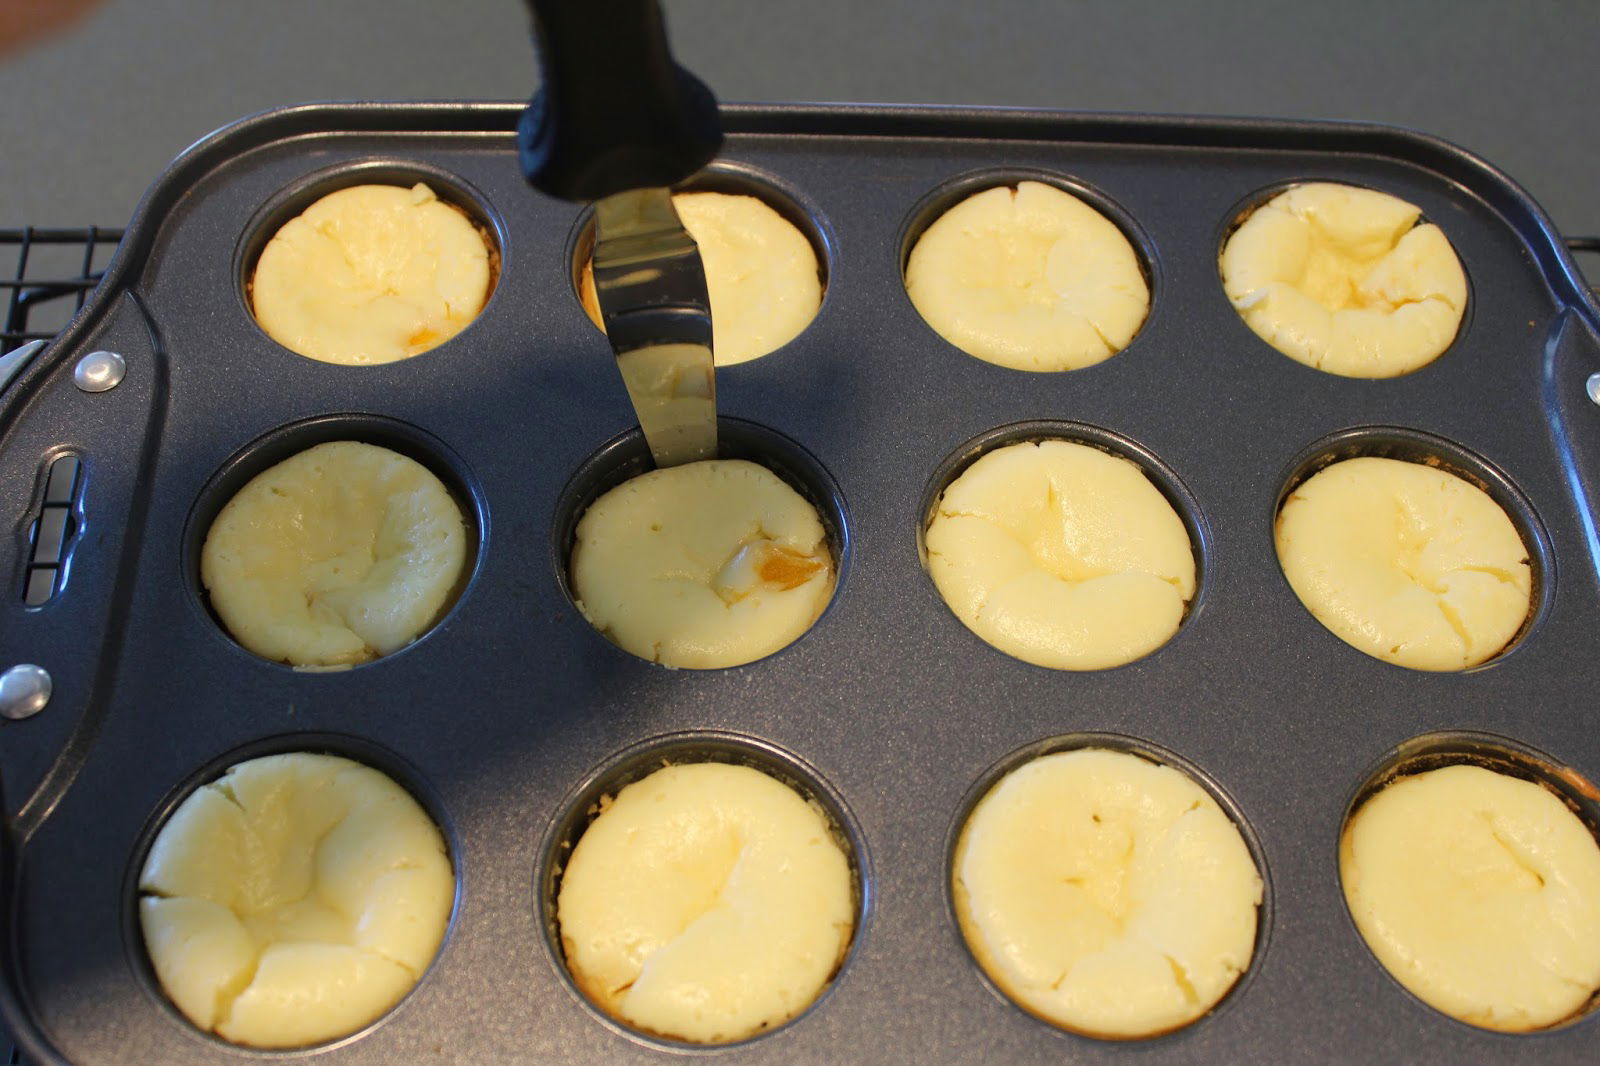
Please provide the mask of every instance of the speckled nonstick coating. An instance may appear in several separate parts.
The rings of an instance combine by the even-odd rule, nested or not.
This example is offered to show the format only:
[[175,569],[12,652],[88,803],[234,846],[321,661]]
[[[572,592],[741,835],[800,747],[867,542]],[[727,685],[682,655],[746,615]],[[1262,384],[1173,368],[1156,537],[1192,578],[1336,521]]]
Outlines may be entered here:
[[[6,1013],[30,1053],[80,1062],[199,1062],[297,1058],[344,1063],[471,1061],[659,1062],[679,1053],[599,1019],[566,981],[543,912],[564,840],[614,772],[698,753],[771,765],[817,793],[858,853],[863,916],[850,957],[826,996],[792,1025],[714,1054],[720,1062],[1594,1061],[1596,1020],[1530,1036],[1497,1035],[1449,1020],[1400,990],[1358,938],[1339,891],[1335,844],[1348,804],[1411,738],[1444,731],[1503,736],[1573,795],[1600,773],[1600,541],[1595,534],[1600,416],[1583,383],[1600,365],[1599,312],[1542,212],[1482,161],[1422,135],[1366,126],[870,107],[729,107],[723,186],[750,179],[781,192],[827,254],[828,290],[818,319],[784,350],[718,374],[721,409],[741,450],[779,464],[845,533],[836,599],[809,634],[775,656],[732,670],[671,672],[624,654],[587,626],[564,592],[559,567],[576,509],[642,454],[608,349],[573,295],[571,255],[583,239],[580,210],[527,191],[514,160],[512,103],[295,107],[246,120],[191,149],[151,190],[90,310],[6,391],[0,410],[0,497],[11,502],[7,580],[18,590],[45,457],[66,449],[86,457],[84,519],[64,592],[42,610],[0,597],[0,665],[34,661],[54,675],[55,697],[38,717],[0,727],[0,768],[14,865],[4,883]],[[133,919],[133,882],[152,828],[188,788],[239,757],[297,746],[348,753],[392,772],[442,819],[461,878],[457,908],[440,956],[413,994],[369,1031],[317,1052],[254,1053],[199,1035],[152,985]],[[1215,1013],[1169,1036],[1117,1045],[1059,1032],[1000,998],[972,964],[949,910],[946,866],[954,827],[983,784],[1019,750],[1087,732],[1103,742],[1178,758],[1221,795],[1263,861],[1267,901],[1252,969]],[[994,439],[1072,433],[1156,462],[1155,479],[1180,506],[1200,555],[1201,589],[1177,637],[1143,661],[1099,673],[1060,673],[1014,661],[971,635],[941,603],[919,561],[919,524],[946,474]],[[195,548],[222,495],[273,458],[337,435],[390,443],[425,460],[471,503],[479,542],[473,580],[442,624],[406,651],[347,672],[310,674],[262,661],[234,644],[210,617],[195,579]],[[1535,618],[1516,647],[1480,670],[1416,673],[1365,656],[1323,629],[1293,597],[1273,554],[1272,516],[1286,486],[1330,455],[1366,452],[1437,456],[1494,490],[1528,537],[1539,578]],[[1239,214],[1290,181],[1354,181],[1412,200],[1451,237],[1470,279],[1470,307],[1457,342],[1435,364],[1395,381],[1350,380],[1318,373],[1267,348],[1231,310],[1216,275],[1219,245]],[[1149,268],[1152,314],[1130,348],[1096,367],[1051,376],[1009,371],[968,357],[932,333],[904,296],[899,265],[927,215],[966,189],[1041,173],[1083,192],[1124,227]],[[423,179],[476,215],[499,242],[503,271],[477,323],[432,353],[386,366],[346,368],[298,358],[252,323],[240,281],[269,228],[334,184]],[[106,347],[126,357],[128,378],[110,393],[81,394],[70,381],[78,357]]]

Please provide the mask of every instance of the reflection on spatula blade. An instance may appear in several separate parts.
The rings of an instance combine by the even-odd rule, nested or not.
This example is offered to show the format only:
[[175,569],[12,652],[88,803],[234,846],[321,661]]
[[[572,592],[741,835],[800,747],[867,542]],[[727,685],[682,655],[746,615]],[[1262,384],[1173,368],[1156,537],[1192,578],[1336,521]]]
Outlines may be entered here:
[[717,440],[711,316],[703,268],[697,246],[684,229],[665,188],[644,188],[619,193],[596,201],[596,241],[592,261],[596,293],[609,340],[641,426],[658,468],[716,457]]

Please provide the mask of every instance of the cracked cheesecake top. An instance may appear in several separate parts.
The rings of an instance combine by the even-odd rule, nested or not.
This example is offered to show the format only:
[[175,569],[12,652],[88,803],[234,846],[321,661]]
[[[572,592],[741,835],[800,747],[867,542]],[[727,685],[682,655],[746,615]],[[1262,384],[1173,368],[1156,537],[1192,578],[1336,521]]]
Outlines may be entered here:
[[962,623],[991,645],[1028,663],[1059,669],[1084,670],[1116,667],[1150,653],[1173,636],[1196,589],[1196,567],[1188,532],[1171,505],[1134,462],[1074,441],[1049,440],[1003,446],[981,456],[943,491],[925,535],[928,568],[940,594]]
[[233,1042],[268,1048],[297,1047],[335,1039],[368,1025],[400,1000],[428,967],[442,942],[455,894],[455,876],[441,833],[418,803],[387,775],[341,757],[291,752],[242,762],[186,797],[161,829],[141,870],[139,915],[146,947],[162,988],[188,1020]]
[[1067,371],[1101,362],[1128,346],[1150,310],[1149,290],[1134,249],[1117,226],[1079,198],[1042,182],[1022,181],[1015,188],[1000,186],[972,194],[936,219],[919,238],[908,259],[904,280],[909,297],[928,324],[948,341],[977,358],[1016,370]]
[[850,944],[855,923],[850,865],[822,810],[776,779],[751,767],[714,762],[666,766],[603,801],[600,815],[586,828],[562,874],[556,911],[565,959],[576,983],[599,1008],[629,1024],[666,1037],[701,1043],[723,1043],[747,1038],[786,1021],[809,1006],[839,967]]
[[1384,378],[1409,373],[1438,357],[1456,337],[1467,301],[1466,277],[1452,245],[1437,225],[1420,222],[1421,209],[1387,193],[1335,183],[1307,183],[1284,191],[1254,211],[1228,239],[1219,262],[1225,292],[1248,325],[1266,342],[1302,364],[1342,376]]
[[1345,827],[1339,850],[1343,891],[1358,929],[1378,959],[1400,983],[1428,1004],[1467,1023],[1503,1031],[1523,1031],[1557,1024],[1584,1006],[1600,986],[1600,849],[1590,829],[1555,794],[1536,783],[1471,765],[1455,765],[1396,779],[1357,809]]
[[241,488],[219,512],[207,533],[201,554],[201,577],[213,607],[235,641],[262,657],[304,667],[354,665],[393,653],[423,635],[453,603],[467,566],[468,531],[462,510],[438,477],[415,460],[383,447],[353,440],[318,444],[268,468]]
[[1263,883],[1237,828],[1207,792],[1182,772],[1132,754],[1100,749],[1079,749],[1042,756],[1008,773],[978,802],[961,833],[953,863],[953,894],[962,931],[977,961],[1001,989],[1027,1011],[1064,1028],[1102,1038],[1135,1038],[1156,1035],[1192,1022],[1217,1003],[1249,965],[1254,948]]
[[1384,458],[1363,457],[1334,463],[1299,485],[1286,499],[1276,523],[1276,549],[1286,577],[1305,607],[1333,633],[1364,652],[1395,664],[1421,670],[1460,670],[1482,663],[1499,652],[1520,629],[1530,610],[1532,582],[1528,551],[1507,515],[1484,491],[1462,479],[1433,466]]

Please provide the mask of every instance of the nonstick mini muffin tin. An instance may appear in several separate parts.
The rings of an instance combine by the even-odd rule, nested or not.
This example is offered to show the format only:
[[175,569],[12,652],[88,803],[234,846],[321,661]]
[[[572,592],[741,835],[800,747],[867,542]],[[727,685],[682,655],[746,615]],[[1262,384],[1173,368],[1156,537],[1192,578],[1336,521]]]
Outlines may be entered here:
[[[148,194],[90,308],[0,395],[0,495],[11,507],[0,610],[0,668],[34,663],[54,681],[44,710],[0,727],[4,812],[4,1012],[31,1055],[80,1063],[262,1060],[659,1062],[700,1051],[630,1032],[588,1007],[564,972],[549,910],[563,855],[601,795],[666,760],[713,757],[761,765],[813,794],[851,848],[860,891],[854,944],[828,991],[789,1025],[715,1053],[721,1061],[1470,1061],[1592,1062],[1599,1024],[1590,1016],[1535,1035],[1498,1035],[1447,1019],[1401,990],[1360,941],[1340,893],[1336,844],[1348,808],[1409,760],[1482,759],[1546,780],[1599,826],[1600,414],[1584,387],[1600,364],[1600,312],[1543,212],[1501,173],[1428,136],[1370,126],[867,107],[728,107],[725,156],[695,184],[766,196],[816,244],[828,287],[817,319],[784,349],[718,374],[725,453],[765,461],[818,504],[839,562],[836,596],[810,633],[772,657],[729,670],[667,670],[620,651],[587,624],[566,592],[565,559],[581,508],[648,462],[607,346],[576,300],[574,270],[588,239],[584,212],[527,190],[515,161],[513,103],[294,107],[243,121],[186,152]],[[336,752],[377,766],[410,789],[442,826],[459,876],[455,911],[440,954],[409,997],[366,1031],[309,1052],[268,1053],[233,1047],[190,1028],[156,988],[135,923],[136,875],[160,819],[191,789],[244,757],[292,749]],[[1028,754],[1091,741],[1179,762],[1235,816],[1266,881],[1254,962],[1220,1007],[1188,1028],[1129,1046],[1069,1035],[997,995],[966,952],[949,904],[949,851],[964,816],[989,782]],[[1198,558],[1199,589],[1175,638],[1144,659],[1113,670],[1069,674],[1019,663],[971,635],[942,604],[919,560],[919,530],[944,484],[986,447],[1052,435],[1084,440],[1139,462],[1183,517]],[[245,480],[287,454],[329,439],[362,439],[404,451],[435,470],[464,503],[472,526],[471,576],[450,613],[409,648],[352,670],[309,673],[262,660],[234,643],[211,615],[198,579],[198,550],[211,516]],[[1523,533],[1535,574],[1534,610],[1513,646],[1478,670],[1440,674],[1406,671],[1349,648],[1301,607],[1276,564],[1271,527],[1282,496],[1322,464],[1357,453],[1435,461],[1487,488]],[[1343,379],[1298,365],[1257,339],[1222,294],[1216,256],[1240,216],[1292,182],[1344,180],[1405,197],[1447,232],[1470,278],[1470,309],[1451,349],[1417,373],[1384,382]],[[906,250],[931,219],[966,192],[1029,177],[1071,188],[1123,228],[1148,272],[1151,314],[1132,344],[1100,365],[1059,375],[1014,372],[968,357],[928,329],[900,284]],[[438,349],[394,364],[348,368],[303,359],[272,342],[252,321],[245,291],[254,256],[276,227],[321,194],[359,181],[418,182],[466,210],[498,246],[500,277],[478,321]],[[113,389],[85,392],[73,370],[101,351],[119,355],[126,371]]]

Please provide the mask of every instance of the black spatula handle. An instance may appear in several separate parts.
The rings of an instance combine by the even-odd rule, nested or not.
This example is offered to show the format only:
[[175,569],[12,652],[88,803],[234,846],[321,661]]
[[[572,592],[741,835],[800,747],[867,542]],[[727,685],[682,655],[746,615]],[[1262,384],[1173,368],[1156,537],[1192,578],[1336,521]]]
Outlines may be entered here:
[[525,0],[533,16],[544,83],[518,124],[520,162],[529,183],[543,192],[566,200],[591,201],[633,188],[670,186],[694,174],[716,155],[722,138],[716,100],[705,85],[674,62],[667,45],[662,15],[656,0]]

